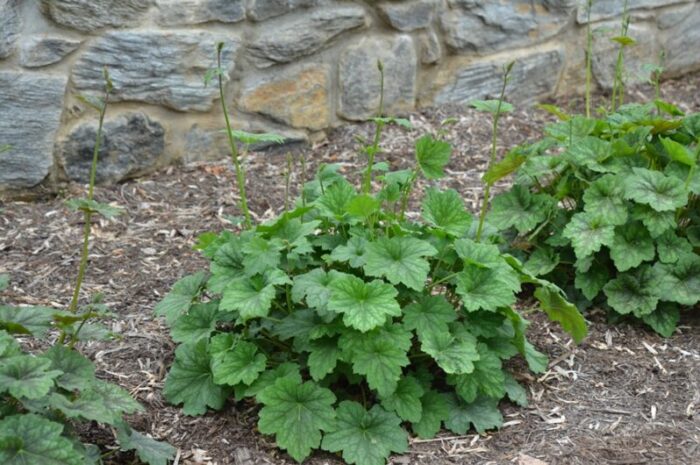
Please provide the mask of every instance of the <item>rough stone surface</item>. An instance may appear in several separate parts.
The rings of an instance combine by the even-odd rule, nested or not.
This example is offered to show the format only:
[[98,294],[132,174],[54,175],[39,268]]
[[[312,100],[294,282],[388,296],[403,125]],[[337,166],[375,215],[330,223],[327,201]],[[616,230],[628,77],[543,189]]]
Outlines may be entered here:
[[248,14],[251,19],[255,21],[261,21],[286,14],[300,8],[307,8],[320,5],[328,2],[324,0],[250,0],[248,10]]
[[135,101],[163,105],[179,111],[205,111],[210,109],[218,94],[218,86],[205,86],[203,79],[204,71],[216,65],[215,43],[222,40],[226,41],[223,54],[223,67],[229,73],[233,71],[235,56],[239,47],[238,40],[229,35],[223,36],[207,32],[178,32],[115,31],[107,33],[91,43],[74,67],[72,77],[76,90],[80,92],[100,92],[103,87],[102,68],[108,66],[114,86],[112,99],[118,101]]
[[78,49],[78,48],[83,41],[61,37],[33,37],[21,45],[19,61],[22,67],[32,68],[45,66],[59,62],[66,56]]
[[440,18],[447,45],[456,50],[476,52],[480,54],[523,46],[542,41],[559,33],[567,23],[571,6],[566,3],[543,0],[517,0],[509,2],[483,2],[475,0],[449,0],[451,10],[444,11]]
[[432,29],[420,37],[420,45],[421,63],[425,65],[430,65],[438,63],[442,56],[442,46],[438,36]]
[[667,9],[656,16],[657,24],[660,29],[668,29],[685,20],[692,11],[695,6],[694,4],[685,4]]
[[[446,85],[438,84],[439,88],[434,100],[436,104],[443,104],[452,103],[465,104],[475,99],[498,98],[502,86],[503,68],[505,61],[491,61],[487,62],[468,64],[464,67],[455,66],[454,69],[442,71],[443,76],[439,76],[436,82],[449,81]],[[554,50],[533,54],[517,60],[511,73],[511,79],[508,85],[507,100],[516,103],[531,103],[542,97],[550,95],[554,92],[564,63],[564,58],[562,50]]]
[[700,5],[696,5],[692,13],[688,14],[685,20],[669,31],[664,47],[666,51],[665,68],[671,74],[676,74],[696,69],[700,67],[700,31]]
[[[625,81],[629,84],[645,81],[648,76],[644,76],[643,65],[649,63],[658,63],[660,48],[653,29],[647,26],[630,24],[628,35],[636,40],[636,44],[625,48],[624,59]],[[610,22],[599,25],[600,29],[609,32],[598,34],[594,43],[592,61],[592,69],[595,79],[602,88],[608,90],[613,87],[617,57],[620,45],[608,39],[618,35],[617,22]]]
[[21,18],[19,12],[19,0],[0,0],[0,60],[8,57],[12,54],[16,42],[20,35],[21,23]]
[[123,27],[136,24],[153,4],[153,0],[42,0],[42,5],[46,14],[55,22],[63,26],[81,31],[90,32],[107,27]]
[[330,126],[330,103],[329,99],[330,79],[330,68],[325,65],[309,65],[288,74],[267,79],[251,78],[242,83],[243,90],[240,105],[241,109],[248,112],[261,113],[295,128],[306,128],[317,130]]
[[[112,183],[121,181],[149,171],[165,154],[165,132],[160,123],[153,121],[142,113],[127,113],[105,123],[103,129],[103,138],[100,150],[96,179],[97,183]],[[97,123],[85,123],[73,130],[65,139],[57,144],[57,151],[63,163],[66,173],[71,180],[83,183],[88,183],[92,160],[97,128]]]
[[380,98],[380,76],[376,61],[381,60],[384,67],[385,83],[384,102],[385,114],[397,114],[415,107],[416,89],[417,57],[413,41],[409,35],[400,35],[392,38],[365,38],[358,43],[347,48],[341,55],[339,69],[340,90],[341,94],[340,101],[339,115],[350,120],[364,120],[377,114]]
[[196,161],[203,161],[220,160],[228,157],[227,148],[226,135],[219,130],[207,129],[195,124],[184,135],[183,139],[184,151],[182,154],[184,163],[188,163]]
[[157,22],[162,25],[167,26],[174,26],[193,25],[210,22],[234,23],[245,19],[245,9],[244,0],[157,0],[158,13]]
[[[619,16],[623,13],[624,9],[625,0],[598,0],[593,3],[591,10],[591,20],[592,22]],[[690,0],[634,0],[628,2],[628,10],[645,9],[649,9],[681,3],[686,3]],[[577,22],[584,25],[587,21],[587,8],[585,0],[579,7],[577,13]]]
[[431,24],[436,8],[436,0],[408,0],[410,1],[387,2],[383,2],[377,5],[380,16],[389,24],[394,28],[401,31],[408,32],[427,27]]
[[53,143],[55,133],[60,123],[63,106],[67,77],[10,72],[0,72],[0,128],[0,144],[10,144],[11,150],[0,155],[0,189],[6,188],[17,189],[33,187],[38,184],[48,175],[53,164]]
[[344,32],[365,26],[367,20],[365,11],[359,4],[339,7],[330,7],[315,9],[311,14],[288,21],[276,20],[265,24],[248,48],[249,52],[255,63],[259,67],[266,67],[279,63],[288,63],[304,56],[310,55],[324,47],[330,41]]

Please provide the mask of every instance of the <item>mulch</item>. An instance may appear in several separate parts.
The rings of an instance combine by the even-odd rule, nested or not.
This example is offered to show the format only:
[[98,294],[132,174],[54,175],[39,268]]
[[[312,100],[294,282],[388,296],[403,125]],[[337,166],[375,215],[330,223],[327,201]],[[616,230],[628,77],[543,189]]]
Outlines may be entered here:
[[[444,432],[435,440],[412,440],[409,453],[391,458],[392,464],[689,464],[700,463],[700,321],[687,312],[676,333],[666,340],[639,326],[627,323],[608,325],[602,311],[589,312],[590,336],[578,346],[533,307],[530,336],[537,347],[551,358],[545,374],[536,377],[517,365],[517,375],[529,390],[530,404],[526,409],[503,403],[505,423],[500,431],[459,436]],[[257,409],[252,403],[229,403],[223,411],[189,418],[162,398],[162,387],[175,348],[162,321],[153,316],[153,308],[178,278],[205,268],[208,264],[192,248],[198,234],[232,227],[226,218],[237,214],[237,195],[229,162],[174,166],[147,177],[96,189],[97,200],[121,205],[129,213],[112,221],[94,220],[89,273],[84,286],[84,297],[99,292],[116,316],[107,323],[120,336],[117,341],[87,343],[80,348],[96,362],[100,377],[124,385],[147,409],[131,418],[134,427],[178,446],[177,464],[290,464],[294,461],[276,448],[272,438],[256,433]],[[0,271],[12,274],[12,285],[0,298],[7,304],[66,306],[70,300],[81,240],[81,216],[64,208],[64,199],[84,195],[83,186],[70,185],[58,196],[35,202],[0,202]],[[415,140],[424,133],[436,131],[446,117],[456,117],[456,123],[446,128],[446,137],[454,145],[454,155],[441,186],[456,188],[475,211],[482,193],[480,178],[489,157],[490,118],[463,107],[443,107],[423,110],[408,115],[414,126],[412,132],[389,126],[380,158],[395,168],[410,166]],[[354,125],[333,130],[327,140],[310,147],[292,149],[296,162],[291,178],[292,196],[302,181],[299,159],[303,154],[311,174],[320,163],[339,163],[346,174],[355,175],[364,165],[355,136],[371,137],[371,125]],[[259,221],[274,216],[284,204],[286,149],[252,154],[246,160],[251,208]],[[552,118],[542,111],[530,108],[517,110],[501,119],[500,150],[540,136],[543,125]],[[700,74],[665,83],[663,95],[686,111],[700,111]],[[111,442],[110,432],[91,424],[83,432],[85,437],[107,445]],[[314,465],[342,463],[337,456],[318,452],[307,462]],[[555,100],[563,108],[581,111],[581,98]],[[648,99],[651,89],[641,87],[630,91],[630,99]],[[135,460],[130,454],[114,454],[111,463],[128,464]]]

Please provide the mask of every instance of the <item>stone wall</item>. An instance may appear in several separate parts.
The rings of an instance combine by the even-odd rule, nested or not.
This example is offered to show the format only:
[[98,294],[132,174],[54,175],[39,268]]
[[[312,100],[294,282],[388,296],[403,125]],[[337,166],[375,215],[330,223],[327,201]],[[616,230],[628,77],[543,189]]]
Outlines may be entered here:
[[[586,19],[585,0],[416,0],[390,1],[294,0],[0,0],[0,145],[9,144],[12,149],[0,155],[0,191],[16,191],[41,185],[51,188],[66,180],[86,182],[96,127],[96,115],[77,96],[100,94],[103,67],[108,66],[115,86],[108,114],[98,181],[116,182],[145,173],[170,162],[218,159],[227,156],[216,85],[204,86],[203,74],[215,64],[215,43],[224,41],[223,67],[228,75],[226,95],[236,127],[250,131],[270,131],[283,134],[290,142],[322,138],[325,130],[350,121],[361,121],[373,116],[379,102],[378,59],[384,63],[386,78],[385,104],[388,114],[400,114],[422,106],[462,103],[478,98],[493,97],[499,90],[502,63],[517,59],[508,99],[524,105],[558,93],[582,90]],[[640,43],[628,52],[628,70],[635,76],[643,63],[656,63],[660,52],[665,49],[667,74],[675,75],[700,67],[700,0],[629,0],[632,16],[631,34]],[[624,0],[596,0],[591,16],[596,33],[593,69],[597,85],[610,88],[616,49],[606,37],[617,31]]]

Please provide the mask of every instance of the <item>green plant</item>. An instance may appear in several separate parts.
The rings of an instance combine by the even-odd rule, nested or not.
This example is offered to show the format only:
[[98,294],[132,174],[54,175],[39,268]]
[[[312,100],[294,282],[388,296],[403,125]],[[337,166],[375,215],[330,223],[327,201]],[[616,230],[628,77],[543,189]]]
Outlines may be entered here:
[[[305,183],[297,207],[238,235],[228,231],[202,234],[196,246],[211,263],[209,270],[181,278],[156,308],[156,313],[165,317],[178,348],[163,391],[169,402],[183,405],[184,414],[197,415],[222,407],[231,395],[238,401],[253,399],[261,405],[258,427],[262,433],[275,435],[277,444],[300,462],[316,448],[342,453],[344,461],[361,465],[383,464],[390,453],[407,450],[407,428],[420,437],[433,437],[443,426],[462,435],[472,426],[480,433],[502,424],[498,404],[505,396],[524,406],[528,396],[503,363],[520,353],[534,372],[545,371],[548,359],[526,340],[527,321],[514,306],[523,286],[532,288],[543,309],[579,341],[587,334],[583,318],[558,287],[527,272],[517,258],[502,253],[496,244],[475,242],[473,220],[456,191],[430,188],[423,199],[421,220],[405,220],[401,206],[418,175],[430,180],[442,178],[451,153],[451,145],[430,134],[417,140],[414,169],[382,172],[379,192],[367,191],[366,169],[359,192],[333,165],[321,165],[314,179]],[[368,165],[378,170],[370,155]]]
[[592,70],[593,39],[593,35],[591,21],[591,13],[594,2],[594,0],[587,0],[586,9],[587,16],[586,37],[585,83],[585,99],[586,117],[591,117],[591,92]]
[[620,106],[624,105],[625,82],[624,69],[624,52],[627,47],[636,44],[635,40],[628,36],[630,17],[628,10],[628,0],[625,0],[624,4],[620,30],[620,34],[610,39],[619,44],[619,48],[616,62],[611,101],[611,106],[610,111],[613,112]]
[[[123,417],[142,408],[124,389],[96,378],[94,363],[74,349],[76,343],[82,340],[101,339],[110,336],[106,328],[91,321],[109,315],[99,296],[83,307],[79,306],[80,289],[86,272],[91,219],[94,214],[112,216],[120,211],[112,206],[98,203],[93,199],[95,176],[104,117],[111,88],[111,82],[105,69],[106,91],[103,99],[83,99],[98,110],[100,115],[87,199],[71,200],[68,205],[83,212],[85,224],[81,259],[72,299],[67,311],[44,307],[13,307],[0,304],[0,462],[4,465],[46,464],[67,465],[100,464],[104,455],[97,446],[83,443],[75,429],[76,423],[95,422],[111,426],[116,432],[117,440],[122,450],[135,450],[141,460],[152,465],[163,465],[174,456],[174,448],[131,429]],[[44,350],[28,352],[24,343],[30,337],[37,340]],[[0,275],[0,293],[8,287],[10,279],[8,275]],[[48,336],[52,330],[60,335],[53,344]]]
[[661,51],[659,55],[659,64],[653,64],[647,63],[642,66],[642,70],[646,75],[647,82],[653,86],[655,93],[655,100],[659,101],[661,98],[661,78],[664,72],[665,52]]
[[495,197],[487,220],[511,238],[511,251],[525,262],[525,269],[533,274],[557,282],[583,308],[593,304],[607,306],[613,310],[612,316],[629,315],[640,319],[662,335],[669,336],[675,329],[681,308],[693,308],[700,299],[700,173],[698,169],[700,114],[685,115],[672,104],[657,101],[647,104],[624,105],[602,119],[562,115],[562,121],[545,127],[545,137],[534,143],[514,148],[506,158],[519,158],[520,164],[509,171],[516,171],[514,187]]

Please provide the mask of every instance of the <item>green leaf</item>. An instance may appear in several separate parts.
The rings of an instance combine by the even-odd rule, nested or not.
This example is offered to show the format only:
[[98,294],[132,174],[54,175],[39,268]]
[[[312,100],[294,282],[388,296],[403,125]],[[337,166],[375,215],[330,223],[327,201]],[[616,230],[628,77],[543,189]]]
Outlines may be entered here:
[[0,305],[0,329],[5,329],[11,333],[30,334],[40,338],[51,326],[55,309],[48,307],[31,306],[29,307],[12,307]]
[[259,430],[265,434],[275,434],[277,444],[288,452],[296,461],[300,462],[310,455],[311,451],[321,445],[321,431],[332,431],[335,426],[335,413],[333,408],[336,398],[330,390],[323,388],[312,382],[300,383],[294,379],[282,378],[277,380],[274,384],[259,394],[259,400],[264,405],[259,414]]
[[241,340],[236,343],[232,350],[213,355],[212,368],[214,383],[219,384],[227,384],[232,386],[241,383],[248,385],[252,384],[266,368],[267,357],[263,354],[258,352],[258,348],[255,344]]
[[0,292],[2,292],[6,290],[9,286],[10,280],[10,275],[5,273],[0,273]]
[[281,260],[281,251],[285,248],[281,240],[267,240],[261,237],[254,237],[242,245],[242,250],[244,254],[243,262],[246,274],[250,276],[257,274],[262,274],[269,270],[277,268]]
[[295,277],[292,289],[292,298],[294,302],[299,303],[305,299],[308,306],[319,310],[326,310],[331,293],[331,290],[329,286],[332,281],[339,273],[335,271],[327,273],[320,268],[316,268],[309,272]]
[[473,265],[469,265],[455,277],[457,281],[456,291],[461,297],[462,302],[468,311],[475,311],[481,309],[495,311],[498,307],[509,306],[515,303],[516,299],[515,293],[520,290],[520,282],[513,279],[513,270],[500,268],[483,268]]
[[597,179],[592,183],[588,187],[583,194],[584,206],[584,210],[592,214],[597,214],[606,224],[613,225],[622,225],[627,221],[628,215],[628,207],[624,197],[624,192],[623,183],[620,177],[615,175],[607,174]]
[[449,143],[435,139],[429,135],[425,135],[418,140],[416,144],[416,158],[419,166],[427,179],[438,179],[444,177],[444,168],[449,161],[452,152],[452,148]]
[[9,392],[10,395],[16,398],[38,399],[44,396],[54,387],[56,378],[63,373],[58,370],[51,370],[51,361],[40,357],[36,357],[28,355],[18,355],[13,357],[7,358],[0,362],[0,393]]
[[206,281],[206,275],[203,271],[198,273],[184,277],[175,283],[170,291],[161,302],[157,304],[154,310],[156,315],[165,316],[167,323],[171,325],[183,314],[189,310],[194,300],[199,294]]
[[116,428],[118,441],[122,450],[134,450],[141,461],[150,465],[167,465],[169,461],[174,459],[177,449],[166,442],[161,442],[132,429],[127,424],[123,424]]
[[212,292],[217,294],[221,294],[229,283],[234,279],[245,276],[245,268],[243,262],[244,256],[241,247],[243,241],[240,236],[236,236],[231,241],[219,247],[214,254],[210,268],[212,274],[207,283],[207,289]]
[[559,291],[546,286],[543,286],[536,289],[534,295],[538,300],[542,308],[547,314],[550,319],[560,323],[563,329],[570,334],[576,343],[580,343],[586,336],[588,332],[585,320],[576,307],[576,306],[566,300]]
[[335,368],[340,354],[336,338],[321,338],[310,342],[309,356],[307,361],[309,368],[309,373],[314,381],[319,381],[332,372]]
[[337,247],[332,251],[330,256],[332,260],[339,262],[347,262],[352,268],[361,268],[366,262],[364,255],[367,242],[365,239],[358,237],[351,237],[345,245],[341,245]]
[[449,409],[447,400],[445,395],[439,393],[428,389],[421,398],[421,405],[422,415],[420,421],[412,423],[413,432],[422,439],[431,439],[440,431],[442,422],[449,418]]
[[639,223],[633,223],[617,227],[613,242],[610,246],[610,255],[618,271],[625,271],[638,266],[643,262],[653,260],[655,256],[655,249],[653,240],[646,229]]
[[525,340],[524,347],[524,356],[526,360],[531,371],[535,373],[544,373],[548,367],[549,362],[548,357],[544,354],[536,350],[536,348],[529,342]]
[[632,211],[632,218],[635,220],[641,220],[644,225],[649,231],[652,237],[656,238],[670,229],[675,229],[677,224],[674,211],[670,210],[669,211],[659,212],[646,205],[635,205]]
[[[667,164],[664,169],[664,173],[677,178],[684,183],[688,182],[688,187],[691,192],[697,195],[700,195],[700,168],[698,167],[692,168],[693,172],[691,174],[689,167],[679,163],[672,162]],[[700,149],[698,155],[700,155]]]
[[510,373],[505,373],[505,389],[509,399],[516,404],[522,407],[528,407],[528,402],[527,393],[526,389],[519,384],[513,377]]
[[636,41],[632,38],[628,36],[618,36],[610,38],[610,40],[615,42],[623,46],[624,47],[634,45],[636,44]]
[[686,205],[688,201],[688,193],[685,188],[683,182],[674,177],[668,176],[660,172],[641,168],[633,168],[633,175],[626,176],[624,185],[625,189],[625,197],[638,203],[647,204],[653,209],[659,212],[674,210]]
[[228,311],[233,310],[239,312],[240,318],[243,322],[253,318],[266,317],[276,296],[276,286],[283,284],[290,283],[289,279],[284,273],[279,270],[271,270],[262,275],[258,275],[247,278],[239,278],[232,281],[224,291],[221,301],[219,305],[220,310]]
[[42,356],[51,361],[51,369],[63,372],[55,381],[58,386],[69,391],[79,390],[83,390],[87,388],[95,378],[95,369],[94,365],[91,361],[75,350],[71,350],[62,345],[55,345],[47,351]]
[[459,194],[453,189],[442,191],[433,188],[429,188],[423,201],[422,208],[422,215],[426,222],[435,227],[442,230],[455,237],[462,237],[468,232],[473,220],[471,214],[466,211],[462,200]]
[[459,239],[454,242],[454,248],[458,256],[467,264],[482,268],[502,269],[507,270],[511,268],[503,261],[498,246],[491,244],[486,244],[478,243],[471,239]]
[[370,387],[378,392],[380,396],[386,397],[392,394],[395,390],[402,373],[402,367],[409,365],[407,353],[411,345],[411,335],[398,327],[391,330],[379,330],[366,333],[349,332],[343,335],[339,342],[340,346],[344,353],[344,358],[352,361],[353,372],[365,376]]
[[125,213],[123,208],[113,206],[108,204],[100,203],[94,200],[84,199],[70,199],[64,203],[68,208],[77,211],[89,212],[92,214],[99,214],[108,219],[110,219]]
[[478,111],[483,112],[489,113],[495,115],[498,113],[507,113],[513,111],[514,107],[511,104],[501,100],[497,100],[474,100],[469,103],[472,107]]
[[523,150],[517,147],[511,150],[499,161],[490,165],[482,179],[486,183],[492,185],[516,171],[527,159]]
[[687,239],[679,237],[672,231],[667,231],[656,239],[657,244],[656,246],[659,258],[662,263],[674,263],[678,261],[680,257],[693,253],[693,247]]
[[449,418],[445,421],[445,425],[448,429],[456,434],[462,435],[466,433],[472,424],[479,434],[483,434],[486,430],[490,429],[499,428],[503,423],[503,418],[498,408],[498,400],[483,396],[478,398],[473,402],[466,404],[453,396],[448,397]]
[[366,194],[361,194],[349,201],[346,207],[346,212],[352,216],[362,218],[367,218],[379,211],[381,206],[381,202],[370,195]]
[[528,258],[528,260],[523,265],[525,270],[535,276],[541,276],[546,275],[554,270],[560,264],[560,255],[554,251],[556,250],[547,246],[537,248]]
[[316,205],[323,216],[340,219],[346,214],[349,203],[355,198],[357,194],[354,187],[343,179],[325,188],[325,193],[321,195],[316,202]]
[[213,302],[194,304],[187,313],[177,320],[172,327],[171,334],[172,339],[177,342],[182,343],[196,342],[201,339],[209,337],[216,327],[217,319],[219,315],[218,306],[218,302],[214,301]]
[[407,376],[400,379],[395,390],[392,394],[381,400],[381,405],[388,411],[394,412],[404,421],[416,422],[420,421],[423,413],[421,399],[424,393],[424,390],[420,383],[413,377]]
[[324,436],[322,444],[323,449],[332,452],[342,452],[343,460],[349,464],[366,465],[384,465],[391,452],[402,453],[408,449],[407,433],[400,426],[401,421],[399,417],[392,413],[386,411],[376,404],[368,412],[358,402],[342,401],[336,411],[337,419],[335,428]]
[[84,465],[84,459],[74,447],[70,440],[62,435],[64,426],[35,414],[21,414],[7,417],[0,420],[0,464],[9,465]]
[[428,296],[423,296],[419,302],[411,304],[404,308],[403,313],[403,326],[408,330],[415,330],[419,338],[423,340],[431,335],[435,334],[448,333],[449,329],[448,324],[457,319],[457,310],[441,295],[430,295]]
[[677,324],[680,319],[680,312],[677,306],[662,302],[652,313],[642,316],[643,321],[659,334],[665,337],[671,337],[675,331]]
[[691,167],[696,165],[697,154],[691,150],[686,146],[671,139],[660,137],[659,139],[661,142],[670,158],[675,161]]
[[365,332],[384,324],[388,316],[401,316],[401,309],[396,299],[398,292],[394,287],[380,280],[375,280],[368,283],[354,276],[341,274],[333,280],[329,286],[332,292],[328,305],[329,310],[343,315],[343,320],[346,325]]
[[456,374],[464,374],[471,373],[474,369],[474,362],[480,358],[477,348],[477,339],[468,332],[463,332],[457,335],[453,335],[448,332],[442,332],[440,333],[429,333],[423,339],[421,345],[421,350],[431,356],[436,362],[438,366],[447,373]]
[[252,133],[241,130],[232,130],[231,133],[234,138],[244,144],[247,145],[262,143],[272,143],[281,144],[285,142],[285,137],[274,133]]
[[700,255],[691,254],[681,256],[676,263],[672,264],[656,263],[653,269],[653,277],[656,287],[658,296],[660,296],[661,300],[673,302],[688,306],[692,306],[700,301]]
[[649,266],[642,266],[636,270],[618,274],[616,278],[610,281],[604,286],[603,290],[608,300],[608,304],[617,312],[621,314],[633,314],[639,317],[653,312],[659,302],[659,297],[655,291],[656,284],[654,274]]
[[297,384],[301,384],[302,382],[299,365],[289,362],[285,362],[272,369],[263,372],[250,386],[240,385],[237,387],[242,388],[240,398],[245,397],[257,397],[266,389],[274,384],[279,379],[286,378],[290,378]]
[[430,268],[430,263],[424,258],[436,255],[438,251],[431,245],[425,241],[411,237],[395,237],[391,238],[383,237],[366,245],[365,263],[363,268],[367,276],[384,277],[394,284],[403,284],[412,289],[420,291],[424,288]]
[[574,215],[563,231],[563,236],[571,241],[573,247],[577,258],[580,259],[599,251],[603,245],[609,246],[612,245],[615,235],[614,226],[603,220],[599,215],[586,212],[582,212]]
[[573,142],[561,156],[574,166],[587,168],[594,172],[605,173],[613,170],[604,163],[609,160],[611,153],[611,146],[610,142],[597,137],[587,136]]
[[544,194],[531,194],[527,187],[519,185],[515,185],[509,191],[496,195],[492,202],[492,208],[488,216],[489,222],[501,230],[507,229],[514,226],[520,234],[524,234],[534,229],[541,223],[546,220],[555,203],[554,199],[548,195]]
[[205,413],[208,407],[218,410],[223,407],[227,394],[226,389],[215,384],[210,366],[210,359],[208,341],[204,339],[194,344],[183,344],[178,347],[175,354],[175,360],[166,379],[163,394],[169,402],[175,404],[183,404],[183,412],[187,415],[200,415]]
[[575,279],[575,287],[580,290],[586,298],[592,301],[600,292],[610,279],[610,275],[608,269],[603,266],[595,266],[584,272],[577,269]]
[[103,417],[102,421],[112,424],[121,419],[124,414],[130,414],[143,410],[143,407],[132,397],[128,391],[114,384],[107,382],[95,379],[84,393],[93,393],[98,397],[98,401],[108,414]]
[[466,402],[473,402],[480,393],[495,399],[501,399],[505,394],[505,379],[501,361],[497,354],[489,349],[487,345],[483,343],[478,343],[478,359],[474,363],[474,369],[469,373],[461,373],[449,375],[447,380],[449,384],[453,384],[459,396]]

